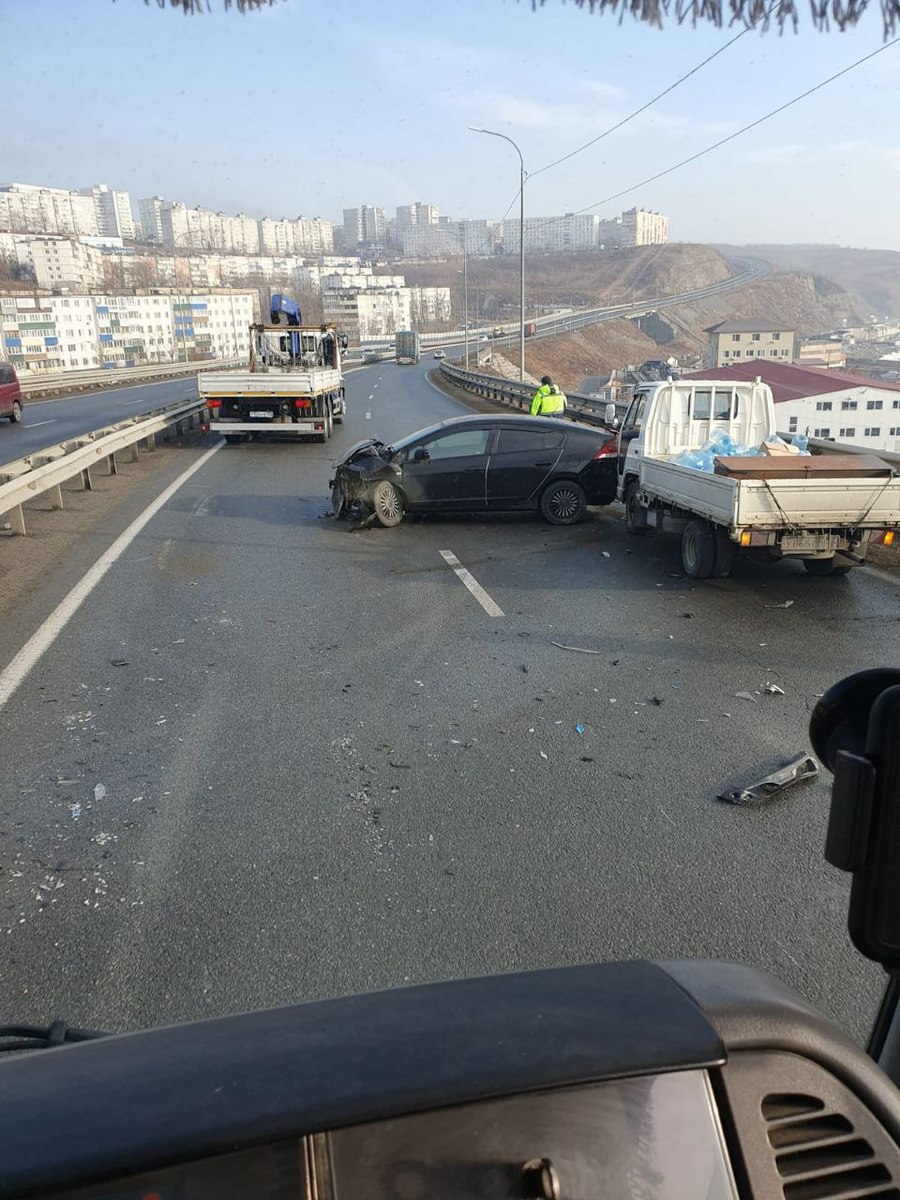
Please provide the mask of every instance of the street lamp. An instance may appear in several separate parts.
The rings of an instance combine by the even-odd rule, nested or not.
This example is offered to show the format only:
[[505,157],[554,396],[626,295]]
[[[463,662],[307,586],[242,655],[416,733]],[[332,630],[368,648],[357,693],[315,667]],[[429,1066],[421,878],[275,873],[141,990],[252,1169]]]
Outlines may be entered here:
[[510,143],[517,152],[520,162],[520,187],[519,191],[520,205],[520,245],[519,254],[520,294],[519,299],[520,321],[520,381],[525,382],[525,306],[524,263],[524,184],[526,175],[522,153],[516,142],[507,135],[497,132],[478,127],[468,127],[470,131],[477,132],[500,138]]

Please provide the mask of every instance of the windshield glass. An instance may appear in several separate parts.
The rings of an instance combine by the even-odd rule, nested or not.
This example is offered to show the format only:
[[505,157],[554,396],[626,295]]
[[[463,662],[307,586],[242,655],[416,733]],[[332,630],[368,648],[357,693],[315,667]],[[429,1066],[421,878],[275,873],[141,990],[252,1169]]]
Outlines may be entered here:
[[[861,1041],[877,1005],[882,975],[846,939],[843,883],[823,861],[829,779],[809,773],[788,793],[741,809],[719,802],[809,751],[809,711],[837,678],[900,658],[897,481],[856,452],[900,463],[900,143],[895,132],[900,55],[872,5],[846,30],[819,31],[807,0],[779,5],[717,5],[514,3],[496,0],[265,3],[6,0],[0,207],[0,1007],[11,1019],[119,1030],[450,978],[623,958],[726,958],[773,972]],[[380,461],[474,413],[525,423],[538,412],[546,437],[459,436],[409,465]],[[639,388],[644,398],[619,442],[598,451],[613,410],[622,421]],[[350,448],[372,438],[380,449],[347,466]],[[599,437],[571,435],[573,418]]]

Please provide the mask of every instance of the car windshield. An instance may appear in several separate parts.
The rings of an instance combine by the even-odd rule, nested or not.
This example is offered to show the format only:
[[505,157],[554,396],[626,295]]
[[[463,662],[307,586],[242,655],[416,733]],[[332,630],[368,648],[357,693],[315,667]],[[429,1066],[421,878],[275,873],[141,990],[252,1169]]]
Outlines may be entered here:
[[[855,953],[837,914],[845,885],[822,860],[829,786],[825,776],[741,811],[717,801],[807,751],[810,708],[841,675],[899,659],[900,401],[900,84],[895,4],[625,3],[361,0],[5,0],[0,200],[0,1009],[11,1018],[121,1030],[415,983],[597,960],[720,957],[772,971],[862,1041],[880,995],[881,974]],[[397,457],[441,433],[447,440],[417,459]],[[637,395],[643,398],[623,436],[609,437]]]

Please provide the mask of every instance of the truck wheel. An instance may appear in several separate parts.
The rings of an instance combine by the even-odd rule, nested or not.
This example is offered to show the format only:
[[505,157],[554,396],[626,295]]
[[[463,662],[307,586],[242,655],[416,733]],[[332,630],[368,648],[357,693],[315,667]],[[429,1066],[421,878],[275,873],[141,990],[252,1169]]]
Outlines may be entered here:
[[321,443],[326,443],[331,436],[333,427],[330,402],[326,406],[324,421],[325,426],[324,431],[316,435],[316,440]]
[[571,525],[580,521],[584,515],[587,504],[585,490],[575,480],[559,480],[545,488],[540,498],[540,511],[545,520],[554,525]]
[[689,578],[704,579],[709,578],[713,569],[715,557],[715,540],[712,529],[706,522],[696,519],[687,522],[682,535],[681,552],[683,571]]
[[403,518],[403,505],[402,498],[397,488],[389,481],[379,481],[372,490],[370,503],[373,509],[376,521],[383,527],[390,528],[399,525]]
[[716,526],[714,532],[714,558],[711,578],[724,578],[730,575],[736,559],[737,546],[729,537],[726,530],[720,526]]
[[639,485],[637,480],[632,480],[625,488],[624,497],[625,519],[626,528],[630,534],[637,536],[645,535],[648,530],[647,509],[638,502]]

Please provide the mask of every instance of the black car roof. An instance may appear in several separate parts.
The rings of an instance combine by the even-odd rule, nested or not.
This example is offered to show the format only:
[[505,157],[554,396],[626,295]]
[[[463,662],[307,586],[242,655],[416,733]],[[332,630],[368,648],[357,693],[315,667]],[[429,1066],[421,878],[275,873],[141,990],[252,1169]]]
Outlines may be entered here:
[[561,424],[566,432],[575,431],[583,433],[609,434],[611,431],[605,428],[589,426],[570,421],[561,422],[559,418],[533,416],[522,413],[486,413],[449,418],[428,428],[434,431],[438,429],[469,425],[488,424],[499,426],[525,426],[558,430]]

